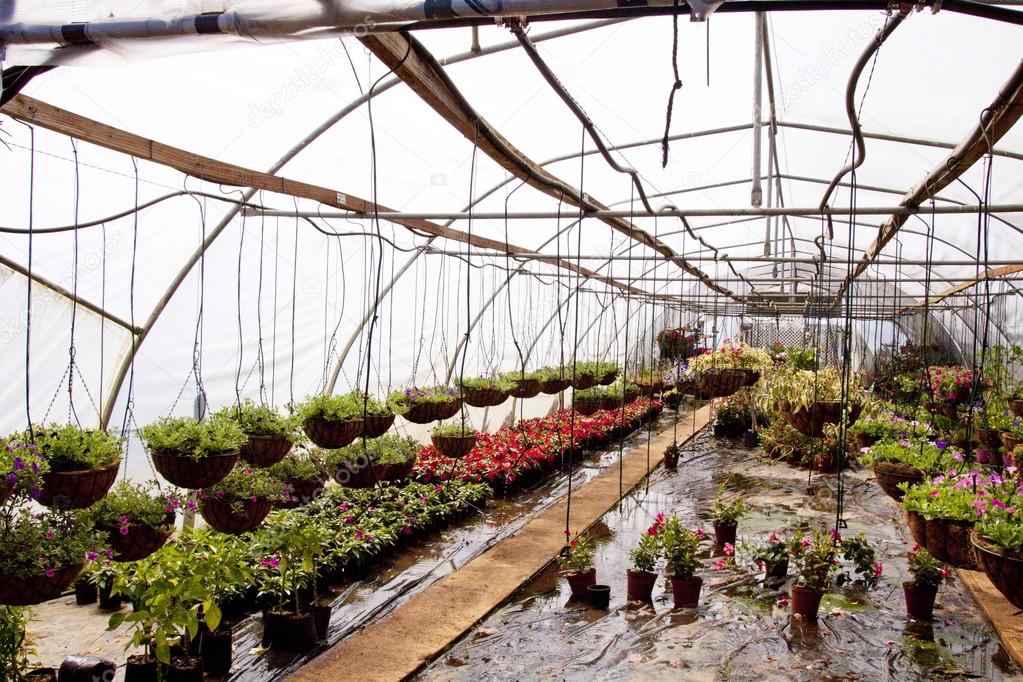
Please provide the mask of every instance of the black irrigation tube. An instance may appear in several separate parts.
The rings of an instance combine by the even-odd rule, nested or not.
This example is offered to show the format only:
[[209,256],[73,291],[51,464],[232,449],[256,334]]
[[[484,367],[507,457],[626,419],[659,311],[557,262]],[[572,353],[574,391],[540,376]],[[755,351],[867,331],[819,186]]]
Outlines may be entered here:
[[[805,11],[885,11],[897,4],[886,0],[728,0],[716,10],[714,14],[731,13]],[[623,7],[615,9],[587,10],[557,14],[528,15],[524,18],[530,23],[595,19],[625,19],[674,15],[676,11],[682,14],[691,14],[691,7],[683,5],[676,10],[673,6],[657,7]],[[1006,23],[1023,26],[1023,11],[964,0],[946,0],[940,4],[940,10]],[[419,30],[471,26],[489,26],[495,23],[494,17],[480,18],[465,18],[451,20],[423,21],[406,25],[402,30]],[[928,2],[925,6],[931,6],[935,3]]]

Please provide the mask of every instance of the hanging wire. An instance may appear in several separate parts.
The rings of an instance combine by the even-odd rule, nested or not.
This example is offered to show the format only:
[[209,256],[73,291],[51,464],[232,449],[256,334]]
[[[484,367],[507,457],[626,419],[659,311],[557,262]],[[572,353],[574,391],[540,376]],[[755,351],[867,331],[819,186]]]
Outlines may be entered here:
[[[70,324],[70,340],[68,354],[69,358],[67,387],[69,404],[68,408],[69,422],[72,418],[80,430],[82,426],[74,404],[74,375],[76,367],[76,350],[75,341],[77,322],[77,314],[79,263],[79,233],[77,229],[73,231],[72,276],[72,308]],[[78,162],[78,148],[74,137],[69,138],[73,152],[74,166],[73,216],[76,227],[78,222],[80,194],[80,178]]]

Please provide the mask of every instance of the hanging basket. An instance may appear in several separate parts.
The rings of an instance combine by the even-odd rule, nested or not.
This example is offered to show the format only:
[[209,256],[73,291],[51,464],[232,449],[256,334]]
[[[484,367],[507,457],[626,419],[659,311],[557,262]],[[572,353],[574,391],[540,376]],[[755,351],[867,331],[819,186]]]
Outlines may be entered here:
[[615,382],[619,375],[619,371],[616,369],[605,374],[597,378],[597,383],[604,386],[609,385]]
[[69,587],[82,571],[84,564],[79,564],[54,570],[53,576],[43,575],[27,578],[0,575],[0,604],[12,606],[28,606],[42,603],[59,597],[63,591]]
[[760,380],[761,376],[760,372],[755,370],[747,369],[743,369],[739,371],[744,373],[744,386],[753,386]]
[[11,495],[14,492],[15,488],[13,484],[7,482],[6,479],[0,479],[0,504],[3,504]]
[[324,488],[325,482],[323,478],[316,476],[306,479],[294,479],[283,481],[290,489],[290,499],[275,506],[291,509],[303,506],[316,499]]
[[112,560],[116,562],[127,562],[141,560],[151,555],[163,546],[171,536],[173,526],[154,527],[147,524],[131,524],[126,527],[127,532],[122,534],[120,528],[101,528],[106,534],[108,543],[113,551]]
[[661,380],[652,380],[644,382],[639,381],[635,382],[639,387],[641,394],[649,396],[662,393],[665,388],[665,383]]
[[887,495],[898,502],[904,497],[904,491],[898,487],[900,483],[918,484],[923,481],[923,474],[919,469],[900,463],[883,461],[874,463],[873,470],[878,483]]
[[383,479],[382,477],[386,470],[387,465],[373,464],[362,466],[344,466],[340,467],[334,472],[333,477],[336,482],[344,487],[360,489],[370,488]]
[[45,506],[56,509],[82,509],[90,507],[104,497],[116,480],[120,464],[120,459],[103,468],[72,471],[52,471],[43,475],[43,482],[38,501]]
[[462,390],[464,402],[469,406],[481,408],[496,406],[502,404],[509,395],[502,390],[495,388],[471,388],[463,386]]
[[626,390],[623,394],[623,403],[627,405],[634,403],[640,396],[640,392],[633,390]]
[[577,413],[587,416],[592,415],[601,409],[602,405],[602,400],[598,399],[591,399],[573,398],[573,407]]
[[381,480],[391,482],[400,482],[406,480],[411,476],[416,460],[414,457],[405,462],[393,463],[382,465],[384,469],[381,475]]
[[[809,408],[794,408],[789,401],[782,401],[780,407],[783,415],[790,425],[804,435],[819,438],[823,437],[824,424],[836,424],[841,421],[844,405],[843,401],[817,401]],[[848,408],[848,424],[854,423],[858,417],[863,407],[859,404],[851,404]]]
[[740,370],[728,369],[713,369],[700,373],[696,379],[696,384],[701,394],[705,394],[711,397],[726,397],[732,395],[745,385],[746,378],[744,373]]
[[995,587],[1001,592],[1010,603],[1018,609],[1023,609],[1023,556],[1008,552],[990,543],[975,531],[970,535],[977,562]]
[[515,386],[510,393],[514,398],[527,399],[537,396],[541,390],[541,381],[534,379],[513,379]]
[[434,446],[440,454],[450,458],[461,458],[468,454],[475,446],[477,438],[476,434],[469,434],[462,436],[444,436],[435,434],[431,434],[431,440]]
[[622,398],[614,396],[605,396],[600,401],[601,409],[608,410],[616,410],[620,408],[623,402]]
[[189,453],[180,453],[152,452],[153,467],[170,483],[182,488],[195,489],[210,487],[221,481],[234,467],[240,458],[239,450],[225,453],[211,454],[195,460]]
[[1010,409],[1014,416],[1023,417],[1023,399],[1012,399],[1008,401],[1009,410]]
[[443,402],[423,402],[413,404],[407,412],[402,415],[407,421],[418,424],[426,424],[436,421],[447,419],[458,413],[461,407],[461,399],[453,398],[452,400]]
[[1003,445],[1007,452],[1010,452],[1023,442],[1017,438],[1010,432],[1002,431],[999,435]]
[[591,388],[597,385],[597,381],[595,376],[589,373],[578,373],[572,384],[575,389],[584,390]]
[[879,436],[870,435],[863,433],[857,433],[855,436],[855,442],[858,450],[862,450],[866,448],[870,448],[872,446],[879,440]]
[[916,544],[922,547],[927,547],[927,523],[925,518],[919,512],[906,510],[904,513],[905,519],[910,532],[911,536]]
[[925,529],[926,549],[938,560],[948,563],[957,568],[974,570],[978,568],[970,537],[974,527],[974,523],[938,518],[926,520]]
[[395,413],[388,413],[384,414],[368,414],[364,417],[362,435],[367,438],[376,438],[385,434],[392,426],[396,418]]
[[242,508],[240,512],[235,511],[231,500],[208,497],[200,500],[200,511],[206,523],[219,532],[231,534],[239,534],[251,531],[259,527],[273,508],[273,504],[270,500],[259,498],[241,501]]
[[240,451],[241,458],[255,467],[264,468],[272,466],[283,460],[291,450],[293,445],[292,441],[285,437],[276,435],[247,434],[248,439],[246,443],[241,446]]
[[312,442],[321,448],[330,449],[337,449],[352,443],[363,431],[363,422],[361,418],[356,418],[343,421],[330,421],[322,419],[307,419],[303,424],[303,429]]
[[571,379],[552,379],[541,382],[541,392],[548,395],[555,395],[569,388],[572,384]]

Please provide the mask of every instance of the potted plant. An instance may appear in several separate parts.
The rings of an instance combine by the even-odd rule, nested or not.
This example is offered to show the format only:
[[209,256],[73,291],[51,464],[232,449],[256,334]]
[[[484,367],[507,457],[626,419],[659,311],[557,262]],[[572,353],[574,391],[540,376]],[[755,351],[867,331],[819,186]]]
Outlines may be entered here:
[[726,500],[724,484],[719,484],[714,503],[710,511],[710,515],[712,520],[718,549],[724,549],[726,544],[735,545],[738,521],[748,512],[748,506],[740,499],[736,499],[733,503]]
[[502,404],[510,394],[515,384],[502,377],[473,377],[456,380],[456,385],[460,388],[463,401],[470,406],[482,408],[496,406]]
[[82,571],[88,552],[93,556],[94,538],[90,527],[70,513],[55,513],[36,514],[24,507],[8,511],[0,515],[0,604],[19,606],[37,604],[57,597],[70,585]]
[[540,393],[542,380],[546,377],[542,372],[526,372],[524,370],[504,373],[501,377],[513,384],[513,388],[510,392],[511,396],[522,399],[527,399],[535,397]]
[[831,535],[818,530],[808,534],[796,532],[789,544],[791,558],[795,565],[796,577],[790,592],[792,614],[800,616],[806,620],[816,620],[821,599],[825,591],[830,587],[833,575],[838,567],[839,546]]
[[1019,512],[1022,499],[1017,491],[1012,494],[994,498],[978,508],[979,516],[971,538],[977,561],[994,586],[1017,608],[1023,609],[1023,524]]
[[[932,366],[927,369],[928,382],[933,398],[940,403],[953,407],[968,402],[975,393],[979,398],[982,388],[988,387],[988,381],[983,375],[975,374],[972,369],[960,366]],[[954,410],[945,416],[954,416]]]
[[596,363],[592,368],[598,384],[606,386],[612,384],[618,378],[620,371],[619,366],[613,362],[602,361]]
[[585,389],[576,389],[573,393],[573,409],[580,414],[586,416],[592,415],[602,409],[603,401],[603,391],[599,388],[593,387]]
[[297,438],[296,430],[297,424],[294,418],[283,416],[269,406],[246,399],[237,405],[224,408],[219,414],[223,417],[237,422],[248,439],[240,448],[241,458],[253,466],[262,468],[269,467],[284,459],[291,450]]
[[713,433],[715,437],[737,438],[743,435],[750,429],[752,424],[751,409],[746,401],[738,399],[734,396],[723,400],[716,409]]
[[588,586],[596,584],[596,572],[593,566],[593,544],[586,534],[577,534],[568,541],[557,557],[558,564],[570,587],[572,597],[581,598],[588,598]]
[[753,546],[751,553],[758,568],[764,571],[765,579],[784,579],[788,574],[790,550],[790,542],[776,532],[772,532],[764,543]]
[[199,491],[199,507],[204,520],[213,528],[223,533],[236,534],[248,532],[260,526],[272,509],[274,503],[283,500],[283,485],[265,470],[244,466],[238,466],[217,484]]
[[919,440],[898,439],[882,441],[873,445],[861,460],[864,464],[872,467],[879,485],[890,497],[900,502],[906,490],[901,484],[911,485],[922,482],[925,477],[932,476],[945,469],[947,465],[953,462],[947,448],[940,448],[935,444]]
[[315,558],[321,554],[329,535],[320,526],[296,520],[290,523],[281,523],[268,528],[260,534],[255,548],[257,556],[262,556],[256,574],[260,594],[272,599],[274,606],[264,614],[264,642],[272,648],[293,651],[306,651],[314,646],[319,638],[313,613],[302,608],[300,590],[315,583],[316,577]]
[[393,435],[387,435],[373,440],[359,441],[343,448],[327,451],[323,455],[327,468],[338,483],[349,488],[363,488],[370,487],[381,481],[400,481],[409,477],[418,454],[422,447],[415,439]]
[[926,548],[917,545],[907,554],[909,570],[913,580],[902,582],[907,614],[916,620],[927,621],[933,620],[933,610],[938,588],[943,581],[947,579],[950,574],[949,568],[930,554]]
[[419,424],[425,424],[449,418],[458,413],[461,408],[461,400],[456,391],[448,387],[439,386],[424,388],[413,387],[402,391],[393,392],[388,399],[388,404],[394,412],[402,416],[408,421]]
[[150,555],[165,544],[173,531],[176,511],[183,504],[175,493],[159,491],[155,481],[133,484],[125,481],[118,484],[101,500],[87,511],[87,518],[105,537],[105,541],[113,551],[112,560],[118,562],[137,561]]
[[121,608],[123,600],[121,595],[113,591],[114,584],[117,573],[112,562],[108,558],[102,557],[89,563],[83,573],[83,577],[94,585],[97,590],[99,610],[107,612],[116,611]]
[[463,420],[461,423],[437,425],[431,432],[431,441],[439,453],[449,458],[461,458],[471,452],[477,441],[477,431]]
[[101,430],[84,430],[74,426],[52,424],[48,426],[34,426],[31,431],[21,435],[23,442],[33,442],[37,453],[47,462],[48,470],[43,476],[41,492],[37,500],[45,506],[60,509],[76,509],[87,508],[103,497],[116,480],[123,445],[122,441]]
[[631,382],[637,386],[643,395],[647,396],[651,396],[662,393],[665,387],[664,376],[664,372],[655,367],[641,369],[632,376]]
[[671,444],[664,450],[663,457],[664,465],[666,469],[677,469],[680,452],[678,442],[673,440]]
[[664,557],[670,572],[670,580],[675,608],[698,605],[703,581],[702,577],[694,575],[701,565],[698,556],[700,535],[682,526],[678,517],[671,517],[664,524],[659,534]]
[[238,424],[222,416],[215,415],[203,422],[194,419],[181,417],[176,418],[166,417],[141,428],[138,433],[149,450],[155,468],[168,482],[180,487],[194,489],[209,487],[224,478],[234,467],[240,457],[239,448],[248,440]]
[[627,600],[632,601],[650,602],[653,588],[657,577],[654,571],[658,559],[662,552],[661,533],[664,523],[664,514],[658,514],[654,522],[641,537],[636,547],[629,552],[633,562],[633,568],[627,569]]
[[353,392],[338,396],[321,394],[308,399],[298,406],[297,412],[302,422],[305,433],[317,446],[325,448],[338,448],[343,447],[354,441],[365,430],[363,416],[367,402],[359,392]]
[[823,368],[817,371],[803,370],[793,370],[783,373],[772,385],[772,391],[783,416],[791,425],[805,435],[822,438],[825,424],[839,424],[844,418],[848,426],[855,422],[862,408],[860,389],[852,378],[847,383],[843,402],[843,382],[837,368]]
[[542,393],[549,395],[555,395],[572,386],[571,373],[571,369],[564,367],[545,367],[533,374],[540,380],[540,389]]
[[726,340],[717,348],[689,359],[687,374],[693,377],[700,392],[711,397],[726,397],[759,380],[761,374],[773,364],[766,352],[751,348],[744,343],[734,343],[730,340]]
[[577,391],[589,389],[597,385],[597,378],[598,363],[592,362],[576,362],[574,368],[574,377],[572,383],[573,388]]
[[10,501],[12,505],[21,503],[26,498],[38,499],[41,494],[44,476],[49,469],[48,464],[38,453],[35,444],[22,439],[20,434],[15,434],[0,441],[0,506]]
[[284,485],[284,500],[276,506],[284,508],[293,508],[305,505],[317,498],[324,488],[326,481],[326,467],[322,451],[317,451],[315,454],[305,450],[294,451],[278,463],[268,469],[269,474]]

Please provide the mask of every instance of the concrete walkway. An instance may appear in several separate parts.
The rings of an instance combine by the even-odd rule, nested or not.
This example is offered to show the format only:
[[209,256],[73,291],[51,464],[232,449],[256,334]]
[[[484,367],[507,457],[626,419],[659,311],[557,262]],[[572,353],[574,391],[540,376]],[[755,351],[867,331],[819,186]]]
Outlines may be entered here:
[[[335,682],[348,680],[394,682],[409,677],[444,651],[552,561],[564,544],[564,523],[568,499],[553,506],[526,524],[519,533],[508,538],[396,609],[390,615],[342,641],[289,678],[297,682]],[[573,492],[570,525],[573,532],[586,529],[597,521],[619,501],[619,466],[615,464]],[[661,453],[672,441],[672,430],[668,429],[652,438],[648,468],[646,446],[636,447],[624,455],[621,473],[626,493],[637,485],[661,463]],[[705,406],[679,423],[678,431],[681,443],[708,423],[710,409]]]

